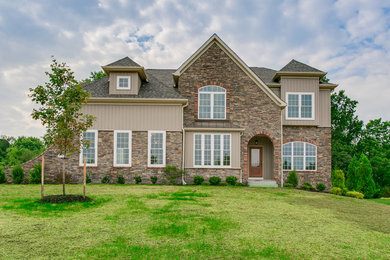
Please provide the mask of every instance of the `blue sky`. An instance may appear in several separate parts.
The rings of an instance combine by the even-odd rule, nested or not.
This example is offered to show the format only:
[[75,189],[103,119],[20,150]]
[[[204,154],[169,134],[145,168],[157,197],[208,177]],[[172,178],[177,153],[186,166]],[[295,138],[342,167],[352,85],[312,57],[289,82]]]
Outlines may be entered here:
[[351,0],[329,1],[320,0],[252,1],[175,1],[171,0],[157,1],[148,0],[138,1],[115,0],[55,1],[48,0],[36,1],[10,1],[0,0],[0,88],[1,92],[0,113],[0,134],[16,136],[22,135],[42,136],[45,129],[30,117],[33,105],[27,96],[29,88],[46,82],[44,73],[49,67],[51,55],[69,64],[78,79],[86,78],[91,71],[98,71],[100,67],[127,55],[146,68],[177,68],[215,32],[249,65],[280,69],[293,58],[325,71],[332,82],[340,84],[338,89],[345,89],[348,96],[359,101],[358,116],[365,121],[380,117],[390,121],[390,0],[367,1]]

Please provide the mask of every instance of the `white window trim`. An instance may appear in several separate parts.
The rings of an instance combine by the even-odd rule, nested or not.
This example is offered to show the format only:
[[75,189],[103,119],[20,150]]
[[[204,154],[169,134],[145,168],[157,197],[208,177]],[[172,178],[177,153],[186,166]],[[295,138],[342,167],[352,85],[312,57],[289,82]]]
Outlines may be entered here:
[[[114,161],[113,166],[116,167],[131,167],[132,159],[132,131],[124,130],[114,130]],[[129,155],[129,164],[117,164],[117,134],[119,133],[128,133],[129,137],[128,143]]]
[[[153,167],[158,168],[165,167],[166,163],[166,131],[148,131],[148,167]],[[163,135],[163,164],[151,164],[151,156],[150,158],[151,152],[151,135],[154,133],[162,133]]]
[[[314,92],[286,92],[286,102],[288,105],[288,97],[290,94],[294,95],[298,95],[298,117],[289,117],[288,114],[288,106],[287,104],[286,113],[286,120],[315,120],[315,96]],[[310,118],[305,118],[301,117],[301,107],[302,109],[301,99],[302,95],[311,95],[312,97],[312,107],[311,111],[312,113],[312,117]]]
[[[291,147],[291,155],[288,157],[291,157],[291,169],[284,169],[283,166],[284,162],[283,147],[282,148],[282,165],[283,171],[290,171],[294,170],[294,159],[293,149],[294,143],[303,143],[304,150],[303,151],[303,163],[304,169],[302,170],[297,170],[295,169],[298,172],[310,172],[317,171],[318,157],[317,150],[317,146],[313,144],[308,142],[294,141],[295,142],[291,142],[283,144],[283,146],[287,144],[292,144]],[[315,167],[315,169],[311,170],[306,170],[306,157],[315,157],[313,156],[307,156],[306,153],[306,144],[314,145],[316,154],[315,156],[316,160]]]
[[[198,119],[207,120],[226,120],[226,89],[223,88],[224,87],[217,86],[224,89],[224,92],[206,91],[204,91],[200,92],[199,90],[205,87],[211,86],[215,86],[216,85],[208,85],[198,89]],[[225,95],[224,110],[224,117],[222,118],[214,118],[214,94],[223,94]],[[201,118],[200,115],[200,94],[210,94],[210,118]]]
[[[89,167],[96,167],[98,162],[98,130],[88,130],[84,132],[94,132],[95,134],[95,162],[96,163],[92,164],[87,163],[86,166]],[[80,151],[79,162],[79,166],[84,166],[83,155],[83,146],[81,146]],[[80,137],[83,138],[83,136]]]
[[[117,76],[117,82],[116,89],[119,90],[130,90],[131,88],[131,76]],[[128,86],[127,88],[123,88],[119,87],[119,83],[120,79],[124,79],[122,78],[128,79]]]
[[[231,136],[233,136],[229,133],[194,133],[193,136],[193,167],[196,168],[232,168],[232,155],[231,157],[232,151],[232,145]],[[221,135],[221,165],[217,166],[213,165],[214,163],[214,135]],[[204,144],[205,140],[204,135],[211,135],[211,159],[212,165],[204,165],[204,155],[203,157],[204,151]],[[230,165],[228,166],[223,165],[223,157],[224,145],[223,136],[225,135],[229,135],[230,143],[230,148],[229,152],[230,160]],[[201,138],[201,165],[196,165],[195,162],[195,136],[200,134]]]

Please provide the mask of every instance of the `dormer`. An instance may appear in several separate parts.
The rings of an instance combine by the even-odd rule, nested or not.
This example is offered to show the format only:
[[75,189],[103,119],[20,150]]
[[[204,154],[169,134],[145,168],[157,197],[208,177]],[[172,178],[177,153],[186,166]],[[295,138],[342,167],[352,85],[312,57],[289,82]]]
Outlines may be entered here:
[[102,67],[102,68],[109,78],[109,95],[138,95],[139,90],[142,82],[147,81],[147,77],[144,68],[132,60],[128,57],[124,58]]

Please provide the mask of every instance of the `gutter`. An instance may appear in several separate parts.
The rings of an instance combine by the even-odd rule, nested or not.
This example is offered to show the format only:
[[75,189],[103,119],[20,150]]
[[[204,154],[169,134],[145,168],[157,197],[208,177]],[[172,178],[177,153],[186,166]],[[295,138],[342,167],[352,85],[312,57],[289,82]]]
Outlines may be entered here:
[[153,103],[158,104],[180,104],[184,105],[187,104],[188,106],[188,100],[186,99],[171,99],[151,98],[107,98],[101,97],[103,98],[98,98],[90,97],[87,102],[91,104],[92,103],[138,103],[136,104],[142,103],[149,104]]

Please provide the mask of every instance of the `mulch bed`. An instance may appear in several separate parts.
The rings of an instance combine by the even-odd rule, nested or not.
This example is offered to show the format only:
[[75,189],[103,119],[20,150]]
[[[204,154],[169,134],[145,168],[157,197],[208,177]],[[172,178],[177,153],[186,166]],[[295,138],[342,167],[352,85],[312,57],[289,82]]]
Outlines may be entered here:
[[35,202],[40,203],[54,203],[59,204],[63,203],[82,202],[89,202],[94,200],[86,196],[84,199],[82,195],[48,195],[50,196],[45,196],[44,198],[37,201]]

